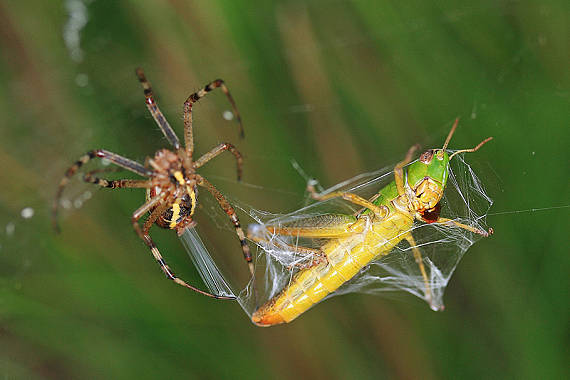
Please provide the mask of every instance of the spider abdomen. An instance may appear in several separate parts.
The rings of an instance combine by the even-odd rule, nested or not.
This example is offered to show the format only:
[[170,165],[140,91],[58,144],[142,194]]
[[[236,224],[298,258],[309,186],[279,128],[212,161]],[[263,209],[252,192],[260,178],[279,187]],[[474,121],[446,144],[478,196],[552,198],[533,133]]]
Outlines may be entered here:
[[174,229],[185,219],[189,218],[193,215],[196,202],[196,196],[194,190],[191,195],[185,194],[183,197],[177,198],[170,208],[163,212],[156,222],[157,225],[163,228],[170,229]]

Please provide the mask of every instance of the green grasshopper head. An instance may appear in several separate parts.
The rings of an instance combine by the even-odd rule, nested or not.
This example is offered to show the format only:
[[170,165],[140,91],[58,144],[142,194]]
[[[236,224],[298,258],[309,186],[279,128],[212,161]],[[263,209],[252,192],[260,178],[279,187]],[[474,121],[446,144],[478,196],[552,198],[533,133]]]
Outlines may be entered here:
[[421,154],[418,161],[409,166],[407,173],[407,184],[412,193],[411,202],[413,209],[419,213],[426,222],[434,222],[439,216],[440,205],[439,203],[443,195],[447,183],[449,172],[449,164],[452,158],[459,153],[466,152],[473,152],[492,139],[492,136],[484,140],[474,148],[459,150],[451,154],[446,153],[446,149],[458,124],[457,118],[444,144],[443,148],[439,149],[430,149]]

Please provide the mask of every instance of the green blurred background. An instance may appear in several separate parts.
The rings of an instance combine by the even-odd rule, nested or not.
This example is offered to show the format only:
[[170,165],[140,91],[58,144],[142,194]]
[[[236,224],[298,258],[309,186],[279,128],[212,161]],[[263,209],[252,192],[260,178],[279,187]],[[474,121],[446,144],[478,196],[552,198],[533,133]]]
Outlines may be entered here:
[[[567,378],[569,340],[568,211],[569,195],[569,36],[567,1],[413,1],[401,6],[382,1],[183,1],[4,1],[0,3],[0,374],[4,378],[300,378]],[[454,274],[445,297],[447,310],[433,313],[424,302],[406,294],[394,299],[355,294],[329,299],[291,324],[267,329],[254,327],[236,303],[216,301],[194,294],[167,281],[129,224],[130,213],[145,200],[141,190],[98,191],[76,181],[66,194],[73,206],[61,214],[62,235],[52,233],[48,211],[58,182],[67,167],[88,149],[103,148],[140,160],[167,144],[148,113],[133,70],[143,66],[165,114],[180,135],[182,128],[182,103],[190,93],[219,76],[227,82],[244,120],[246,139],[238,140],[236,124],[221,117],[228,106],[222,93],[211,94],[193,109],[198,154],[223,141],[234,142],[245,156],[244,184],[237,184],[230,154],[207,165],[201,172],[225,193],[243,204],[274,212],[292,211],[303,204],[304,179],[291,167],[291,158],[325,186],[397,162],[414,142],[426,147],[440,146],[455,116],[462,120],[450,147],[466,149],[492,134],[496,139],[468,159],[482,168],[481,177],[495,203],[487,220],[497,233],[471,248]],[[201,218],[198,230],[214,251],[239,259],[239,246],[226,219]],[[194,283],[199,281],[173,232],[154,230],[159,246],[174,268]],[[30,206],[35,212],[32,218],[22,218],[21,211]],[[202,215],[212,206],[202,193]],[[94,198],[82,204],[89,189]]]

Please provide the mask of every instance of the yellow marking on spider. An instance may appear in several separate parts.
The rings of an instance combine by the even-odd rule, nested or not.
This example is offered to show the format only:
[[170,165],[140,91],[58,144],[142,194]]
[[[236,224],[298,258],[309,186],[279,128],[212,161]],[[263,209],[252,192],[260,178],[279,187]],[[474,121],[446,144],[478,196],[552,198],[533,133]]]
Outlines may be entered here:
[[179,184],[183,185],[185,184],[185,180],[183,175],[182,172],[178,171],[176,171],[173,175],[175,178],[179,183]]
[[191,202],[191,208],[190,215],[193,215],[194,213],[197,201],[196,198],[196,192],[190,188],[188,186],[188,193],[190,194]]
[[179,219],[180,215],[180,202],[178,199],[172,206],[172,215],[171,220],[169,226],[172,230],[173,229],[175,228],[177,224],[177,220]]

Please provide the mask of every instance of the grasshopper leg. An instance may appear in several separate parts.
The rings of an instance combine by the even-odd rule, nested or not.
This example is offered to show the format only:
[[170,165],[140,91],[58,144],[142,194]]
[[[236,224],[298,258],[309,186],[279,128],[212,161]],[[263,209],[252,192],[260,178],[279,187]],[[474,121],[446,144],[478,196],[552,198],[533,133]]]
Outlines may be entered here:
[[411,161],[416,150],[420,148],[419,144],[416,144],[410,147],[403,161],[399,162],[394,169],[395,180],[399,196],[405,194],[403,174],[403,167]]
[[379,206],[372,203],[372,202],[352,193],[339,191],[323,195],[317,193],[313,184],[309,183],[307,186],[307,190],[312,198],[319,201],[322,201],[337,197],[340,197],[352,203],[370,210],[376,215],[380,220],[385,218],[389,212],[388,208],[385,206]]
[[452,224],[456,226],[472,232],[481,235],[485,237],[489,237],[494,232],[492,228],[491,229],[490,227],[488,231],[481,230],[477,228],[463,224],[454,220],[447,218],[439,217],[435,222],[435,223],[446,224]]
[[[365,227],[364,223],[359,223],[359,219],[350,216],[346,217],[338,215],[326,214],[321,216],[311,217],[298,221],[293,224],[263,226],[263,230],[267,233],[288,236],[292,236],[308,238],[321,238],[328,239],[348,237],[356,233],[360,233],[364,231]],[[250,236],[254,231],[250,229]]]
[[418,248],[414,238],[411,234],[406,234],[405,238],[411,246],[416,263],[417,263],[424,281],[425,291],[426,298],[429,304],[432,305],[432,295],[431,288],[420,250]]

